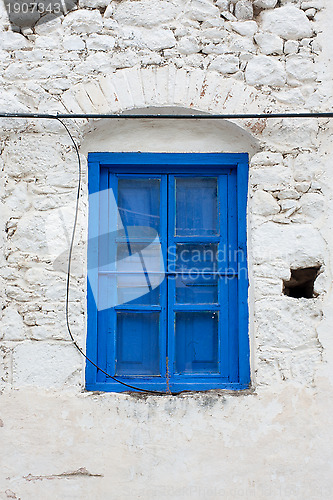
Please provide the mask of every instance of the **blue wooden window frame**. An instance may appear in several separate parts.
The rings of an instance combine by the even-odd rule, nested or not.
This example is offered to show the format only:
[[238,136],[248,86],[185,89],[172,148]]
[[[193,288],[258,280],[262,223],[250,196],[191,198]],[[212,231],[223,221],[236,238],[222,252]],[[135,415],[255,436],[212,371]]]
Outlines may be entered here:
[[[218,175],[220,180],[225,175],[226,182],[219,185],[219,189],[225,191],[220,198],[226,205],[223,210],[227,213],[227,219],[220,228],[221,234],[227,237],[229,246],[236,250],[233,255],[243,254],[242,271],[219,287],[220,318],[219,324],[227,325],[219,336],[219,359],[223,368],[219,374],[184,375],[174,373],[174,338],[173,334],[174,316],[174,309],[189,310],[199,310],[195,307],[173,305],[174,281],[168,283],[168,298],[169,308],[162,302],[161,306],[149,306],[146,311],[160,310],[162,320],[159,333],[160,349],[165,350],[160,357],[160,368],[162,376],[118,377],[124,382],[142,389],[164,391],[168,388],[173,392],[219,389],[239,390],[248,388],[250,383],[249,345],[248,328],[248,281],[246,269],[246,218],[248,175],[248,155],[244,153],[236,154],[213,153],[89,153],[88,158],[88,185],[89,195],[111,188],[116,194],[117,186],[113,184],[114,174],[121,176],[155,177],[162,179],[160,211],[162,240],[164,235],[168,234],[169,243],[176,240],[170,225],[167,231],[167,218],[174,221],[174,201],[169,198],[175,190],[165,188],[165,173],[169,178],[172,187],[175,177]],[[98,311],[91,287],[102,287],[96,263],[101,252],[106,251],[95,245],[100,233],[116,229],[110,221],[114,220],[113,214],[108,213],[109,209],[101,197],[90,197],[89,207],[88,240],[88,267],[95,269],[89,275],[87,298],[88,317],[87,322],[87,356],[110,375],[114,375],[115,354],[113,342],[109,342],[110,332],[114,327],[116,310],[134,311],[135,307],[124,304],[115,308]],[[90,363],[86,363],[86,390],[118,392],[128,391],[129,389],[107,377]],[[166,278],[161,285],[161,295],[166,293]],[[228,266],[237,267],[237,262],[228,262]],[[223,305],[227,303],[228,307],[221,307],[223,296]],[[220,271],[228,273],[228,269]],[[203,306],[200,310],[208,310]],[[107,289],[104,284],[103,291]]]

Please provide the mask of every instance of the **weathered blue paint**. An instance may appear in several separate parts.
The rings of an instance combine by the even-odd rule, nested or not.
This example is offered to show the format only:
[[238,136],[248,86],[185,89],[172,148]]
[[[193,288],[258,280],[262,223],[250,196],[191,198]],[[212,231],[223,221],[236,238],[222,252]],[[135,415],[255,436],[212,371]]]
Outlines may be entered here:
[[[95,301],[88,284],[88,324],[87,355],[111,375],[119,376],[123,382],[145,389],[178,392],[186,390],[202,390],[220,388],[239,390],[249,387],[250,381],[247,292],[248,286],[246,255],[246,219],[248,168],[248,154],[186,153],[175,154],[151,153],[90,153],[89,158],[89,194],[108,188],[112,189],[117,199],[118,178],[152,178],[161,180],[160,201],[160,238],[166,263],[166,250],[170,245],[191,244],[193,248],[210,244],[227,249],[226,257],[218,268],[219,277],[211,274],[211,283],[218,282],[217,299],[213,285],[186,296],[187,303],[175,303],[176,287],[173,264],[170,259],[167,275],[160,287],[159,303],[141,305],[133,301],[98,313]],[[202,196],[206,196],[206,204],[201,211],[197,206],[190,207],[192,216],[182,212],[179,219],[190,228],[182,230],[180,235],[175,235],[176,202],[175,197],[175,176],[184,180],[200,176],[209,179],[201,183],[200,190]],[[110,206],[97,206],[93,201],[89,208],[89,239],[104,231],[106,223],[109,231],[115,231],[115,214],[110,213]],[[101,374],[88,362],[86,372],[86,389],[122,392],[127,388]],[[93,274],[93,280],[99,279],[99,294],[115,293],[115,267],[108,269],[110,273]],[[130,342],[130,333],[124,330],[126,314],[132,325],[135,320],[135,314],[140,314],[136,342]],[[124,335],[128,337],[128,347],[116,343],[117,333],[117,314]],[[218,212],[215,221],[212,209],[215,202],[212,198],[213,179],[217,179],[218,199]],[[96,247],[88,243],[88,267],[96,260]],[[144,329],[156,340],[150,345],[144,337]],[[175,315],[178,311],[178,335],[175,339]],[[111,249],[99,249],[99,259],[103,252],[111,252]],[[209,219],[207,228],[201,216]],[[149,325],[149,318],[154,318],[155,325]],[[159,360],[156,360],[157,336]],[[233,268],[240,271],[232,277]],[[206,339],[201,336],[205,329],[207,333]],[[101,196],[101,205],[107,203]],[[154,359],[149,359],[148,349]],[[194,204],[199,203],[194,195]],[[197,321],[191,321],[196,316]]]

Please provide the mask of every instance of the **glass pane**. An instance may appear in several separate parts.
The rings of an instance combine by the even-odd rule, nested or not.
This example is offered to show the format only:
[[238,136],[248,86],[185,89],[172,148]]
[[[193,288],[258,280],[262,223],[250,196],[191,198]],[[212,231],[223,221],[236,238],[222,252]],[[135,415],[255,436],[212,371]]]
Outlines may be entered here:
[[146,305],[151,304],[159,304],[160,294],[159,286],[165,277],[164,270],[163,258],[160,245],[140,243],[117,243],[117,269],[118,273],[117,278],[118,304],[122,304],[132,301],[136,304]]
[[175,324],[175,352],[176,372],[186,374],[193,373],[218,373],[219,369],[218,362],[218,312],[177,312]]
[[218,234],[217,186],[217,178],[211,177],[196,177],[190,178],[176,178],[176,235],[180,236],[201,235],[214,235]]
[[208,276],[199,276],[195,279],[185,275],[181,275],[176,277],[176,303],[181,304],[207,304],[218,303],[218,282],[216,277]]
[[117,271],[129,273],[143,273],[164,272],[164,264],[162,252],[160,244],[150,243],[132,243],[117,243]]
[[[118,229],[129,226],[140,226],[144,232],[144,228],[152,228],[159,233],[160,226],[160,179],[143,179],[137,178],[135,179],[119,179],[118,184],[118,208],[119,212]],[[145,237],[143,232],[142,237]],[[148,231],[149,235],[152,233]]]
[[124,304],[130,302],[137,305],[158,305],[160,302],[160,284],[164,278],[164,274],[151,276],[143,274],[135,275],[137,274],[122,274],[117,276],[117,305]]
[[218,269],[217,265],[218,251],[218,246],[215,244],[203,244],[200,243],[196,244],[176,244],[176,263],[175,270],[180,273],[189,272],[194,275],[199,274],[216,272]]
[[159,313],[144,313],[122,312],[117,314],[116,355],[116,375],[126,375],[130,376],[145,375],[159,375]]
[[187,303],[194,304],[217,303],[218,297],[217,276],[209,274],[217,271],[217,245],[213,244],[178,244],[176,247],[176,268],[177,276],[175,284],[176,286],[176,302],[185,304]]

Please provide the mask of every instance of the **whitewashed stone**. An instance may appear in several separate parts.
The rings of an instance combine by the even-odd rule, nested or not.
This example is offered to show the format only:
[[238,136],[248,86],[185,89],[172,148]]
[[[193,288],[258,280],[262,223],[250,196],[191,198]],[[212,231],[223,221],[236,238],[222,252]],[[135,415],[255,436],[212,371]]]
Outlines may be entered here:
[[303,81],[314,80],[316,77],[316,73],[313,61],[311,58],[300,56],[302,55],[294,55],[287,58],[286,63],[286,69],[289,82],[293,84],[293,80],[299,81]]
[[96,9],[105,7],[109,6],[110,2],[110,0],[79,0],[79,7],[82,8],[87,8]]
[[289,216],[293,214],[299,207],[300,206],[298,202],[296,200],[290,199],[284,199],[279,202],[282,212],[289,212],[288,215]]
[[3,312],[2,316],[0,320],[0,338],[2,338],[6,341],[8,340],[10,341],[21,340],[25,338],[26,329],[21,316],[18,312],[16,308],[12,306],[8,306]]
[[305,193],[310,189],[311,183],[309,182],[296,182],[295,185],[295,189],[300,193]]
[[283,163],[283,157],[281,153],[267,152],[259,152],[252,157],[251,161],[251,165],[254,166],[265,166],[282,165]]
[[[265,345],[269,344],[275,348],[288,349],[297,348],[315,340],[316,335],[314,325],[320,318],[315,304],[305,300],[295,306],[288,297],[281,296],[276,298],[273,304],[267,297],[258,306],[258,319],[263,336],[262,340]],[[274,331],[274,335],[270,334]]]
[[230,38],[230,44],[229,48],[225,49],[226,52],[230,52],[239,53],[239,52],[256,53],[256,47],[252,39],[234,34],[232,34]]
[[263,56],[256,56],[251,59],[248,64],[245,73],[245,77],[248,84],[253,86],[258,85],[264,85],[281,86],[285,84],[286,80],[286,75],[285,70],[283,64],[279,61],[270,57],[262,55]]
[[300,197],[299,191],[298,193],[297,190],[293,189],[285,189],[278,194],[278,198],[281,200],[288,199],[299,199]]
[[297,157],[296,158],[293,165],[294,171],[294,178],[296,182],[311,182],[316,174],[320,174],[322,170],[322,166],[320,164],[320,160],[311,154],[304,154]]
[[86,43],[87,49],[92,50],[108,51],[113,49],[115,45],[115,38],[111,36],[107,35],[92,34],[86,39]]
[[125,0],[117,5],[114,9],[113,18],[120,24],[127,24],[135,26],[151,27],[163,23],[170,22],[176,17],[180,10],[180,6],[176,3],[160,0],[145,0],[139,1]]
[[251,1],[249,0],[240,0],[235,4],[235,8],[234,13],[237,19],[241,20],[245,20],[252,19],[253,17],[253,6]]
[[[109,20],[113,15],[115,7],[115,3],[113,2],[111,2],[107,7],[104,13],[104,26],[105,24],[105,20]],[[117,24],[115,20],[114,22],[111,18],[111,21]]]
[[221,17],[227,20],[228,21],[237,21],[237,18],[228,10],[226,10],[221,12]]
[[277,259],[284,261],[289,268],[313,267],[324,261],[325,243],[318,230],[308,224],[286,225],[280,225],[270,221],[259,226],[253,230],[252,240],[253,256],[255,262],[260,263],[269,262],[273,263]]
[[261,52],[266,55],[275,55],[283,53],[283,40],[279,36],[272,33],[261,33],[256,34],[254,38],[256,42],[260,48]]
[[61,19],[57,16],[53,14],[46,14],[43,18],[38,21],[34,27],[34,32],[39,35],[51,36],[49,35],[61,29]]
[[12,50],[16,50],[28,48],[31,44],[29,42],[24,36],[19,33],[15,33],[11,31],[7,31],[5,32],[1,32],[0,35],[0,47],[1,49],[10,51]]
[[212,62],[209,67],[210,69],[215,70],[223,74],[231,74],[237,72],[239,69],[239,61],[238,57],[231,55],[220,55],[215,58]]
[[286,90],[280,89],[272,94],[277,100],[278,101],[284,104],[286,104],[294,106],[303,106],[305,103],[305,99],[300,88],[291,88]]
[[270,193],[261,190],[257,190],[253,195],[252,199],[252,203],[251,205],[253,213],[260,215],[265,216],[276,214],[280,211],[279,205],[274,197]]
[[214,5],[208,0],[192,0],[189,6],[188,13],[190,18],[200,22],[205,21],[210,17],[215,17],[219,15],[219,11],[218,7]]
[[306,16],[310,19],[313,19],[315,16],[317,11],[315,11],[317,10],[312,8],[310,9],[305,10],[305,12]]
[[255,7],[259,9],[270,9],[275,7],[277,3],[277,0],[254,0],[253,4],[254,6]]
[[218,7],[223,11],[224,10],[228,10],[229,4],[229,0],[218,0],[215,2]]
[[314,283],[314,293],[318,295],[325,293],[329,290],[329,288],[330,284],[326,274],[325,271],[319,274]]
[[85,33],[87,34],[91,33],[98,32],[103,28],[103,23],[101,13],[97,10],[80,10],[71,12],[64,17],[63,26],[70,29],[73,32],[79,34]]
[[72,35],[64,37],[63,44],[64,48],[69,51],[84,50],[85,48],[85,44],[83,40],[77,35]]
[[177,46],[177,50],[182,54],[193,54],[199,52],[199,45],[196,39],[192,37],[182,37],[178,43]]
[[[11,350],[3,346],[1,347],[0,348],[0,389],[1,391],[5,389],[5,388],[9,386],[10,388],[11,378],[12,354]],[[3,420],[0,420],[1,424]]]
[[50,39],[50,36],[41,35],[36,38],[34,45],[34,48],[37,49],[50,50],[54,50],[58,49],[60,41],[60,37],[54,36],[54,37]]
[[13,216],[18,217],[23,215],[29,209],[31,205],[31,201],[29,198],[28,187],[27,183],[23,182],[17,182],[8,180],[7,184],[7,188],[6,207],[11,210]]
[[292,181],[292,176],[288,169],[284,166],[274,165],[275,166],[270,166],[263,169],[252,169],[250,173],[250,178],[251,184],[256,186],[261,189],[272,192],[283,189],[289,186]]
[[324,211],[324,198],[321,194],[315,193],[305,193],[301,198],[301,205],[302,213],[313,220],[317,220],[323,215]]
[[304,10],[306,10],[310,8],[314,8],[318,10],[320,10],[324,7],[325,3],[325,0],[302,0],[301,4],[301,8]]
[[145,46],[151,50],[155,51],[156,50],[160,50],[174,47],[176,44],[176,40],[171,30],[163,29],[159,29],[155,30],[147,30],[146,36],[142,39]]
[[13,383],[14,387],[20,387],[31,386],[47,388],[58,388],[63,387],[76,371],[81,368],[82,362],[79,354],[71,343],[63,344],[58,343],[32,342],[27,341],[16,346],[13,356]]
[[292,5],[289,5],[271,10],[264,10],[261,14],[261,28],[265,31],[273,32],[286,40],[298,40],[307,37],[311,37],[313,33],[311,23],[303,11]]
[[294,54],[298,52],[299,46],[299,42],[293,40],[289,40],[285,42],[284,49],[284,53],[287,54]]
[[252,37],[258,30],[258,25],[255,21],[251,20],[247,20],[249,21],[241,21],[231,22],[230,25],[234,31],[243,36],[245,36]]

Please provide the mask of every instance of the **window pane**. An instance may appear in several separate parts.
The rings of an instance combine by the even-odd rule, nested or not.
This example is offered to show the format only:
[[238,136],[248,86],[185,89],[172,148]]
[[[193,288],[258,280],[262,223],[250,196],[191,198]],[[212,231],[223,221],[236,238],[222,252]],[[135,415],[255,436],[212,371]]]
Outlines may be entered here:
[[213,244],[178,244],[176,252],[176,268],[177,274],[176,283],[176,302],[186,304],[197,304],[218,303],[218,297],[217,276],[209,274],[217,271],[217,245]]
[[180,273],[185,272],[190,272],[194,274],[209,272],[217,272],[218,245],[214,244],[203,244],[199,243],[197,244],[176,244],[176,263],[175,270]]
[[214,235],[218,234],[217,186],[217,178],[210,177],[176,178],[176,235],[180,236],[201,235]]
[[121,274],[116,277],[117,281],[117,305],[125,304],[130,302],[137,305],[159,305],[160,301],[160,289],[159,285],[164,278],[164,274],[151,276],[143,274]]
[[163,258],[160,245],[140,243],[117,243],[117,272],[118,270],[117,280],[118,304],[122,304],[133,301],[134,304],[148,305],[159,304],[160,300],[160,290],[159,286],[165,277],[164,270]]
[[144,313],[122,312],[117,314],[116,354],[116,375],[159,375],[159,313]]
[[175,324],[175,348],[176,372],[185,374],[204,373],[218,373],[219,369],[218,362],[218,312],[177,312]]
[[150,243],[117,243],[117,271],[129,273],[133,272],[133,273],[137,272],[142,273],[146,272],[148,273],[164,271],[164,264],[162,252],[160,244]]
[[130,226],[138,226],[152,228],[159,232],[160,226],[160,179],[139,179],[119,179],[118,184],[118,207],[120,218],[118,221],[118,228]]
[[180,275],[176,277],[176,304],[212,304],[218,302],[218,293],[217,278],[210,276],[200,276],[192,278],[185,275]]

